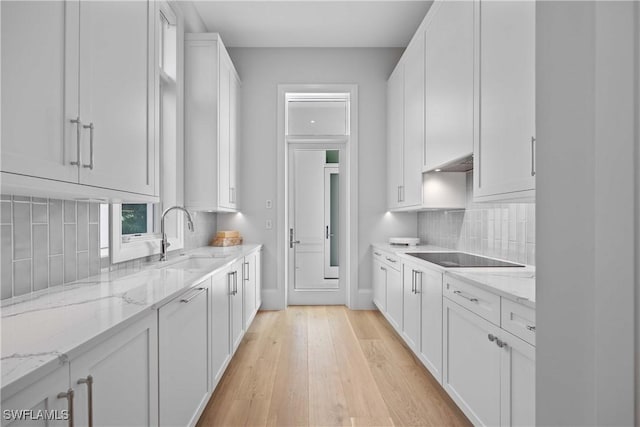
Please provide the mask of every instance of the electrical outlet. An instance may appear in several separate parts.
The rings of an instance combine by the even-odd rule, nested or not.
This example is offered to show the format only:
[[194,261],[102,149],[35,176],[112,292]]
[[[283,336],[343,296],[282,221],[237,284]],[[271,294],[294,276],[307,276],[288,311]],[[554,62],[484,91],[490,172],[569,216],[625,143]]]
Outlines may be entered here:
[[266,209],[271,209],[272,207],[272,200],[266,200]]
[[272,220],[268,220],[270,219],[266,220],[265,225],[267,230],[273,229],[272,228]]

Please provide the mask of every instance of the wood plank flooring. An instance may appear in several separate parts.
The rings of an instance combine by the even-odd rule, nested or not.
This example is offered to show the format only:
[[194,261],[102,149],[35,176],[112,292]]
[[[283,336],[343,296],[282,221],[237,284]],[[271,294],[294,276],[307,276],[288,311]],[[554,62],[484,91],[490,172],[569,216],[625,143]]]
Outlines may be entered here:
[[471,424],[435,380],[416,358],[378,311],[352,311],[342,306],[295,306],[283,311],[263,311],[258,313],[198,423],[198,427],[217,426],[466,426]]

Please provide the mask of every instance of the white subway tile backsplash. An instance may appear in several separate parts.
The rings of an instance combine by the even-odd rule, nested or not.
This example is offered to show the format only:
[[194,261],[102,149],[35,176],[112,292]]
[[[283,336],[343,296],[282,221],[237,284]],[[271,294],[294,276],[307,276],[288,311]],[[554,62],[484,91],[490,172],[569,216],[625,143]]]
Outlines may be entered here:
[[422,243],[431,244],[457,250],[472,252],[482,255],[506,259],[511,261],[535,265],[535,205],[510,203],[506,204],[494,203],[473,203],[472,193],[473,189],[472,173],[467,175],[467,205],[465,210],[447,211],[434,211],[420,212],[418,216],[418,233]]
[[100,225],[99,204],[93,203],[3,195],[0,198],[1,211],[0,242],[1,273],[0,300],[40,290],[100,273]]

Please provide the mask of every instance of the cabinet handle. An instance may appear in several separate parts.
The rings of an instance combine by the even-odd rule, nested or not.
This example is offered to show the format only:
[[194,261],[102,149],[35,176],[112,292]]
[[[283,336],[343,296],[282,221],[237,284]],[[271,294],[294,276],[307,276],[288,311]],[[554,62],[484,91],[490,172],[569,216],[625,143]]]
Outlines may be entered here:
[[238,292],[238,273],[236,270],[234,277],[235,291],[236,296]]
[[415,293],[415,270],[412,270],[412,281],[411,279],[412,287],[411,292],[414,293]]
[[387,261],[394,263],[398,262],[397,261],[397,260],[392,259],[388,257],[386,257]]
[[69,427],[73,427],[74,425],[74,409],[73,405],[74,391],[72,388],[69,388],[67,392],[62,392],[57,395],[58,400],[63,398],[68,400],[68,425]]
[[479,300],[476,298],[472,297],[468,297],[464,295],[461,291],[456,290],[453,293],[471,302],[478,303]]
[[500,348],[505,348],[507,347],[507,343],[501,340],[496,338],[496,345]]
[[190,302],[206,290],[206,288],[197,288],[199,292],[194,293],[194,294],[187,298],[184,298],[179,301],[182,303],[188,303]]
[[381,266],[380,268],[381,270],[386,272],[388,270],[386,268]]
[[493,342],[498,338],[496,337],[492,334],[488,334],[488,340],[491,342]]
[[83,164],[83,167],[88,169],[93,170],[94,166],[94,125],[92,121],[89,125],[83,125],[84,130],[85,129],[89,129],[90,135],[90,162],[87,166],[87,164]]
[[530,331],[535,332],[536,328],[535,326],[530,325],[526,325],[526,329]]
[[71,161],[70,164],[75,166],[79,166],[80,164],[80,148],[81,128],[82,124],[79,116],[75,119],[71,119],[70,122],[74,124],[76,124],[77,134],[77,144],[76,157],[76,161]]
[[374,255],[379,256],[381,256],[381,253],[375,252],[374,251]]
[[535,146],[536,138],[532,136],[531,139],[531,176],[535,176],[536,175],[535,166]]
[[[421,293],[422,291],[422,272],[420,271],[415,271],[416,282],[415,287],[415,291],[416,295]],[[420,290],[418,290],[418,276],[420,279]]]
[[245,262],[244,265],[246,267],[245,271],[246,271],[244,278],[245,281],[249,281],[250,280],[249,275],[250,271],[249,266],[249,262]]
[[404,202],[405,197],[404,190],[404,186],[399,187],[401,188],[401,202]]
[[93,402],[92,389],[93,379],[92,375],[88,375],[86,378],[82,378],[77,381],[77,384],[87,384],[88,407],[88,427],[93,427]]
[[234,295],[234,291],[232,279],[234,274],[234,272],[230,272],[228,273],[227,274],[228,278],[229,294],[229,295],[233,296]]

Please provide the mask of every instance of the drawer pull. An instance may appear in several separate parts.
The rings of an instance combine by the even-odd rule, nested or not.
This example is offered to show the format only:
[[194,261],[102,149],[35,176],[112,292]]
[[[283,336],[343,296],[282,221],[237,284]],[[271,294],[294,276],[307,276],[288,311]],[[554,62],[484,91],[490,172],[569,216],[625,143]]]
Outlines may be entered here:
[[488,340],[491,342],[493,342],[498,338],[496,337],[492,334],[488,334]]
[[526,324],[526,329],[530,331],[535,332],[536,328],[535,326],[527,325]]
[[478,303],[479,301],[477,298],[465,296],[461,291],[456,290],[453,293],[471,302]]
[[387,261],[394,263],[398,262],[397,261],[397,260],[392,259],[388,257],[386,257]]
[[501,340],[496,338],[496,345],[501,348],[505,348],[507,347],[507,343]]
[[374,252],[374,255],[379,256],[381,256],[381,253],[377,252]]
[[189,297],[188,298],[184,298],[179,301],[182,303],[188,303],[194,299],[203,292],[206,291],[206,288],[198,288],[198,291],[200,292],[195,293]]

